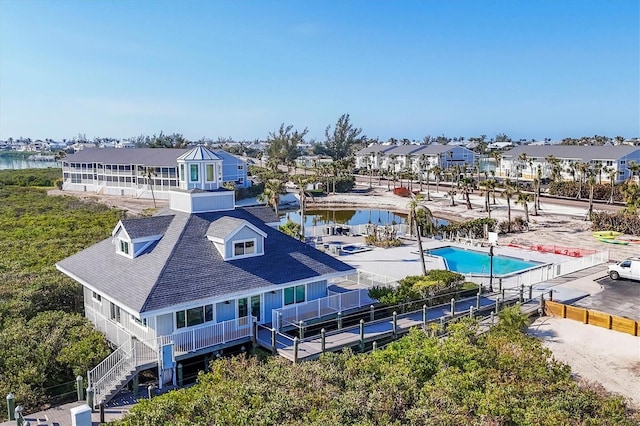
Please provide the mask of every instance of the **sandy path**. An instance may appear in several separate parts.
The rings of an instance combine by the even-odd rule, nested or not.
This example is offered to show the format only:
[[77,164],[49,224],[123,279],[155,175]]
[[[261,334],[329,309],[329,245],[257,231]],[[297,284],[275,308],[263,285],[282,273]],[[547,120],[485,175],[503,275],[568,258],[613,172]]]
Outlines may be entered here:
[[543,340],[543,345],[551,350],[555,359],[569,365],[576,376],[587,381],[600,383],[608,391],[619,394],[627,398],[635,408],[640,409],[640,338],[626,334],[566,319],[549,317],[540,317],[529,327],[529,333]]

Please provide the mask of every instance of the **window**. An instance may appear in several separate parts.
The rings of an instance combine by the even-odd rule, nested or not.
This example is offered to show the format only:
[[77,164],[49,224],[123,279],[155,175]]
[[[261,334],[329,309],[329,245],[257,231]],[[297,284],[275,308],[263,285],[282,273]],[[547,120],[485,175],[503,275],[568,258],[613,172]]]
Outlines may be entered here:
[[238,318],[243,318],[248,316],[248,306],[246,297],[241,299],[238,299]]
[[145,328],[147,328],[147,318],[143,318],[142,320],[138,318],[133,315],[131,315],[131,320],[139,326]]
[[241,256],[250,255],[255,253],[255,241],[251,240],[248,241],[234,242],[234,256]]
[[239,170],[243,170],[243,165],[238,165],[237,169]]
[[284,289],[284,303],[285,305],[289,305],[294,303],[294,287],[289,287]]
[[295,293],[296,303],[301,303],[305,301],[305,287],[304,285],[300,285],[295,287]]
[[101,303],[102,300],[101,295],[95,292],[92,292],[92,299],[96,301],[97,302]]
[[194,308],[186,310],[187,326],[192,326],[204,323],[204,307],[197,307],[199,308]]
[[110,319],[118,323],[120,323],[121,319],[121,312],[119,306],[116,305],[112,303],[110,305]]
[[215,181],[214,180],[214,165],[212,164],[207,164],[206,167],[206,178],[207,182]]
[[195,181],[199,181],[199,168],[197,164],[191,164],[190,167],[190,181],[194,182]]
[[129,253],[129,244],[127,241],[121,240],[120,241],[120,251],[125,254],[128,255]]
[[295,303],[301,303],[305,301],[305,285],[297,285],[299,286],[284,288],[284,304],[289,305]]
[[181,164],[180,167],[179,176],[180,174],[180,179],[181,181],[185,181],[185,168],[184,164]]
[[626,161],[625,160],[621,160],[620,163],[620,165],[625,165],[626,163]]
[[184,328],[186,325],[186,316],[185,311],[179,311],[177,312],[176,313],[176,328]]
[[176,312],[176,329],[194,326],[213,321],[214,317],[213,312],[213,305],[209,304],[210,305],[201,306],[179,311]]

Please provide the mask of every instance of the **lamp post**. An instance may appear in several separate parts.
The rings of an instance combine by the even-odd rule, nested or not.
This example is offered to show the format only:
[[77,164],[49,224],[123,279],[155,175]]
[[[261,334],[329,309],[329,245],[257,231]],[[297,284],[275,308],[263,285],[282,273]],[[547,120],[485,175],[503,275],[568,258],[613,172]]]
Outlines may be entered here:
[[492,244],[489,248],[490,267],[489,286],[489,292],[493,292],[493,288],[492,283],[493,285],[493,259],[494,253],[493,251],[494,247]]

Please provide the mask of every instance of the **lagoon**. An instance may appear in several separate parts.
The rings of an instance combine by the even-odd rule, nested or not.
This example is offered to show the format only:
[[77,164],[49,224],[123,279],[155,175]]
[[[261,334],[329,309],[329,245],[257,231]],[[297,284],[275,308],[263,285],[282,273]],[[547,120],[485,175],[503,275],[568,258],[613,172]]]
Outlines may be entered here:
[[61,168],[61,163],[56,161],[36,161],[27,159],[20,157],[8,156],[4,156],[0,155],[0,170],[24,169],[35,168]]
[[[361,225],[370,223],[380,225],[403,224],[407,222],[407,215],[386,210],[373,210],[362,209],[358,210],[307,210],[305,213],[305,227],[314,226],[320,226],[330,224],[357,225]],[[281,216],[281,223],[284,224],[289,219],[296,223],[300,223],[300,213],[298,209],[297,211],[291,211],[283,212]],[[448,221],[441,219],[437,219],[437,225],[447,225]]]

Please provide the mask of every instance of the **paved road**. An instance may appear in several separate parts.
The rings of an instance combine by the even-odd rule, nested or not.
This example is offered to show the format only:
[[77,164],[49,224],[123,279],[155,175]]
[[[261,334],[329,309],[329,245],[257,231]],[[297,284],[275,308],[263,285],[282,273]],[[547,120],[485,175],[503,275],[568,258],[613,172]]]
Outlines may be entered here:
[[603,291],[579,301],[574,305],[632,319],[640,320],[640,282],[629,280],[613,280],[607,277],[596,281],[603,287]]

